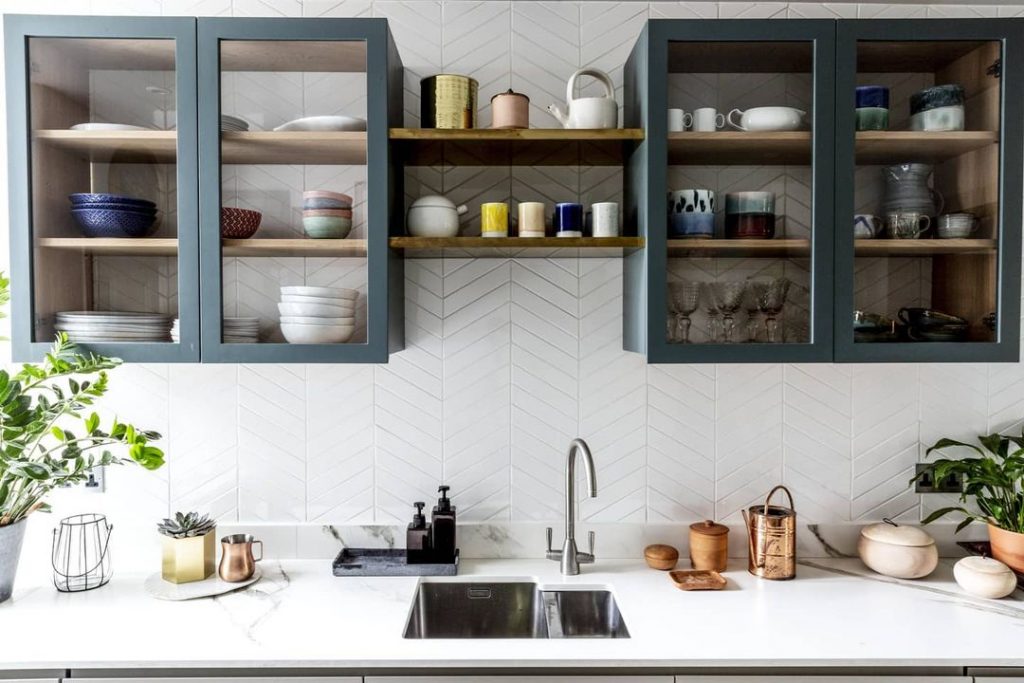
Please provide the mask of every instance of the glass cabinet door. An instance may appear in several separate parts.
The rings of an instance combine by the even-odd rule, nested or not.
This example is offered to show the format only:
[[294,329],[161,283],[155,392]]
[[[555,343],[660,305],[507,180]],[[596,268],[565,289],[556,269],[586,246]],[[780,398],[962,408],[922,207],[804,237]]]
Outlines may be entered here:
[[[387,101],[384,88],[370,92],[373,68],[383,77],[383,61],[372,64],[370,43],[386,36],[386,27],[371,20],[310,21],[200,20],[200,69],[204,99],[201,110],[203,169],[211,180],[203,187],[204,283],[204,359],[240,361],[386,360],[386,206],[371,200],[370,187],[386,188],[386,116],[373,117]],[[368,25],[384,30],[370,36]]]
[[666,140],[666,153],[652,174],[651,192],[667,199],[659,215],[652,216],[648,246],[655,266],[650,287],[650,349],[653,362],[760,362],[822,359],[831,353],[828,301],[828,273],[831,202],[824,188],[830,185],[831,99],[827,83],[831,73],[833,22],[711,22],[664,22],[666,73],[652,76],[652,89],[664,92],[651,100],[649,140]]
[[11,148],[15,358],[40,357],[59,331],[91,351],[137,361],[198,360],[197,203],[195,132],[195,49],[193,20],[49,19],[8,17],[8,44],[24,44],[25,70],[9,64],[12,131],[25,130],[25,146]]
[[838,360],[971,361],[1018,359],[1021,196],[1021,98],[1006,95],[1020,88],[1019,29],[1015,22],[959,21],[953,22],[840,22],[837,104],[838,123],[836,345]]

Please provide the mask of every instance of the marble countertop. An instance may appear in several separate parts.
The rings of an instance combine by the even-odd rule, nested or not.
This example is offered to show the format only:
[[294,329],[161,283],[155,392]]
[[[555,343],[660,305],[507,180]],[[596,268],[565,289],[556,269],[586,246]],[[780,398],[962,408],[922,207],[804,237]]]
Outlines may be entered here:
[[460,577],[533,578],[544,586],[607,587],[614,593],[632,638],[617,640],[404,640],[402,636],[417,578],[333,578],[329,562],[302,560],[263,563],[264,579],[246,590],[216,598],[185,602],[161,602],[145,594],[142,574],[120,574],[98,591],[60,595],[50,584],[21,577],[12,600],[0,605],[0,624],[5,625],[0,669],[194,667],[316,667],[378,669],[538,668],[816,666],[1024,666],[1024,593],[999,601],[969,598],[952,581],[951,561],[944,561],[932,578],[916,582],[897,581],[869,573],[856,559],[830,559],[802,562],[796,581],[770,582],[752,578],[737,559],[730,565],[728,589],[720,592],[683,592],[675,588],[666,574],[632,561],[600,561],[576,577],[560,577],[556,563],[539,560],[465,560]]

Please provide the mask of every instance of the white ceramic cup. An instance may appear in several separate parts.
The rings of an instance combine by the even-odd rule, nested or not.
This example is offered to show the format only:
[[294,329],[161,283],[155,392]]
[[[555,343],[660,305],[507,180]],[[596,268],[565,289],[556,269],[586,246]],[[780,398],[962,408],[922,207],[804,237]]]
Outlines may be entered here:
[[540,202],[520,202],[518,205],[518,235],[521,237],[545,237],[545,227],[544,204]]
[[668,110],[668,128],[669,132],[682,132],[692,123],[692,116],[682,109],[674,108]]
[[712,132],[725,126],[725,118],[724,114],[718,113],[716,109],[712,107],[696,108],[692,115],[692,130],[702,132]]
[[619,234],[619,204],[616,202],[599,202],[591,205],[592,233],[594,237],[617,237]]

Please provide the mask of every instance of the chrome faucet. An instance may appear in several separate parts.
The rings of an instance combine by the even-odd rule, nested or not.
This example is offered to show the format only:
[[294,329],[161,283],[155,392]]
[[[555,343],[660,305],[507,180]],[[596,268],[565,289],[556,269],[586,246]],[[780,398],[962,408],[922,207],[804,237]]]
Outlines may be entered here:
[[566,480],[565,500],[566,518],[565,540],[562,549],[558,551],[552,549],[552,527],[546,529],[547,546],[546,559],[560,561],[561,573],[567,576],[580,574],[580,564],[594,563],[594,547],[595,535],[593,531],[589,531],[589,553],[578,552],[575,540],[575,456],[582,453],[585,472],[587,477],[590,497],[597,497],[597,488],[594,464],[590,450],[585,441],[577,437],[571,442],[568,453],[565,472]]

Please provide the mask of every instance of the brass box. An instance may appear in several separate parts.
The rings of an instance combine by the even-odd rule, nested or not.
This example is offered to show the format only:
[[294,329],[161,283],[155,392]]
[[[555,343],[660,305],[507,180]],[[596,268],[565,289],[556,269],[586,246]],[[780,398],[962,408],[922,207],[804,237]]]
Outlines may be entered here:
[[202,536],[182,539],[176,539],[164,536],[162,540],[162,578],[166,581],[178,584],[204,580],[212,575],[215,569],[215,529]]

